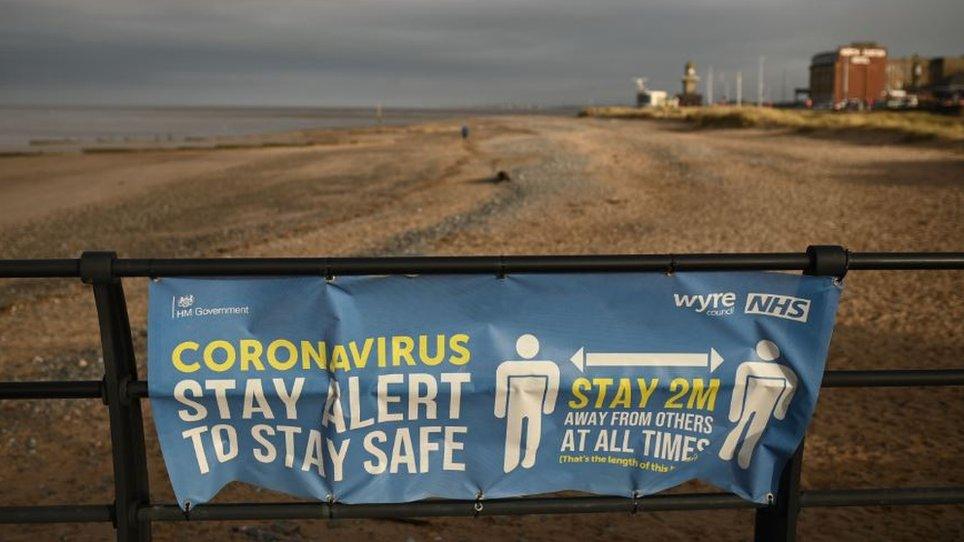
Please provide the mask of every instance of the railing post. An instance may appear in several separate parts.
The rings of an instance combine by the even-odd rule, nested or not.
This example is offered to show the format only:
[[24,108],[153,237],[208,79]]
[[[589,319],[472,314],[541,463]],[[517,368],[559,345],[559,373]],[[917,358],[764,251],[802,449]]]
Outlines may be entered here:
[[785,542],[793,542],[796,538],[796,528],[797,520],[800,509],[800,482],[804,445],[802,440],[797,449],[786,464],[781,475],[777,492],[770,506],[756,509],[754,539],[758,542],[780,541]]
[[[777,491],[772,503],[767,507],[760,508],[756,511],[754,540],[759,541],[778,541],[791,542],[795,540],[797,521],[800,510],[800,483],[805,439],[802,440],[782,471]],[[848,271],[849,253],[844,247],[833,245],[810,245],[806,252],[809,262],[803,274],[822,276],[833,276],[841,280]]]
[[115,526],[118,541],[148,541],[152,538],[150,522],[137,520],[138,507],[148,505],[150,501],[143,423],[139,399],[128,399],[127,383],[137,380],[137,370],[125,297],[121,281],[113,275],[113,263],[117,255],[112,252],[84,252],[80,260],[80,274],[83,282],[92,286],[98,316],[104,364],[104,399],[108,408],[112,450],[115,493]]

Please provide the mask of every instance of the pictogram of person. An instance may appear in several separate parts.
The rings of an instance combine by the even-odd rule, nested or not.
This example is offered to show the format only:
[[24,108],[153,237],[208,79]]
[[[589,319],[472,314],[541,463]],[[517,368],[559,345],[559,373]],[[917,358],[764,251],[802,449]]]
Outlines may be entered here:
[[762,361],[745,361],[737,368],[729,414],[729,421],[737,424],[727,436],[719,452],[719,457],[724,460],[731,461],[739,445],[738,465],[745,470],[749,467],[755,448],[772,416],[778,420],[784,420],[797,386],[797,376],[793,370],[774,361],[780,356],[780,350],[776,344],[768,340],[760,340],[756,346],[756,354]]
[[[494,414],[497,418],[507,418],[504,460],[504,472],[509,473],[520,465],[520,455],[522,455],[521,466],[527,469],[534,465],[541,437],[541,423],[543,414],[550,414],[554,411],[560,380],[559,368],[555,362],[533,360],[538,354],[540,346],[537,338],[531,334],[524,334],[517,338],[516,351],[522,360],[506,360],[497,367]],[[523,440],[523,421],[525,421],[525,436]],[[522,450],[524,444],[524,456]]]

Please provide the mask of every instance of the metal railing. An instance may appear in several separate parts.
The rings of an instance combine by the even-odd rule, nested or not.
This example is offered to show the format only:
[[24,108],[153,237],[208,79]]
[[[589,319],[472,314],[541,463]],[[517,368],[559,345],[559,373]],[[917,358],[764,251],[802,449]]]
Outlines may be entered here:
[[[245,259],[119,259],[111,252],[86,252],[78,259],[36,260],[0,260],[0,278],[79,278],[92,287],[99,321],[105,374],[102,381],[0,382],[0,400],[101,398],[108,408],[112,448],[115,502],[97,505],[0,506],[0,523],[112,522],[119,541],[150,540],[152,521],[175,521],[380,518],[627,512],[756,508],[755,535],[756,540],[794,540],[798,513],[804,507],[964,504],[964,487],[800,490],[803,442],[784,469],[775,501],[763,506],[726,493],[665,494],[636,498],[598,496],[517,498],[479,501],[438,500],[391,504],[287,503],[243,503],[199,505],[186,514],[176,505],[151,502],[140,400],[149,396],[147,382],[138,378],[128,314],[121,278],[172,276],[306,275],[427,274],[465,273],[488,274],[574,272],[648,272],[764,270],[802,271],[807,274],[841,276],[852,270],[964,270],[964,253],[855,253],[836,246],[811,246],[805,253],[565,256]],[[822,387],[964,386],[964,369],[935,370],[825,371]]]

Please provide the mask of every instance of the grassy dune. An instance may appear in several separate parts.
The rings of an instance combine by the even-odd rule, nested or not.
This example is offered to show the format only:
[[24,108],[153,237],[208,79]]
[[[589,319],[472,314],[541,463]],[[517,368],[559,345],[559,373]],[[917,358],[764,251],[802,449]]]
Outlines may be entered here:
[[964,118],[957,116],[945,116],[922,112],[892,112],[850,113],[804,110],[786,110],[755,107],[713,106],[708,107],[656,108],[612,107],[593,107],[582,110],[580,116],[589,117],[627,119],[668,119],[689,122],[699,127],[737,128],[746,127],[761,127],[788,128],[802,132],[823,131],[848,131],[877,132],[901,135],[911,140],[936,139],[960,142],[964,141]]

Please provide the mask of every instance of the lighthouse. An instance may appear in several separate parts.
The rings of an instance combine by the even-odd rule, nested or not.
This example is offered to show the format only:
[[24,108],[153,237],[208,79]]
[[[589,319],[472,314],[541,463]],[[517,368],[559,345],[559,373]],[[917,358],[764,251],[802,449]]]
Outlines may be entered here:
[[684,75],[682,79],[682,92],[678,97],[680,106],[697,106],[702,105],[702,96],[698,91],[698,85],[700,78],[696,73],[695,64],[691,61],[687,61],[684,70]]

